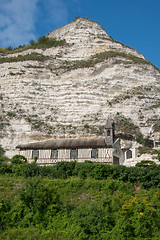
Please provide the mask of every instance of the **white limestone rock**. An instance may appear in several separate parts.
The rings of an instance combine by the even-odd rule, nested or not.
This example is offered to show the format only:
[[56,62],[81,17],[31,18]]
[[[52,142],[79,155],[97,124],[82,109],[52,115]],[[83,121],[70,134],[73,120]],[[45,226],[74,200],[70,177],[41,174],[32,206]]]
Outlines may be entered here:
[[[53,31],[47,35],[49,38],[66,39],[67,45],[44,49],[33,49],[0,57],[16,57],[20,55],[24,56],[33,52],[49,57],[49,59],[44,61],[29,61],[2,63],[0,65],[0,124],[1,128],[0,133],[0,144],[5,148],[7,156],[11,156],[15,153],[15,146],[21,143],[25,143],[53,137],[78,136],[101,135],[108,116],[112,118],[120,114],[127,118],[131,118],[134,124],[138,126],[141,132],[146,136],[153,133],[155,124],[160,115],[160,71],[145,60],[144,56],[139,53],[135,50],[113,40],[99,24],[83,17],[78,19],[70,23],[63,27]],[[105,58],[98,54],[102,53],[106,54],[112,52],[116,53]],[[93,65],[93,59],[96,59]]]

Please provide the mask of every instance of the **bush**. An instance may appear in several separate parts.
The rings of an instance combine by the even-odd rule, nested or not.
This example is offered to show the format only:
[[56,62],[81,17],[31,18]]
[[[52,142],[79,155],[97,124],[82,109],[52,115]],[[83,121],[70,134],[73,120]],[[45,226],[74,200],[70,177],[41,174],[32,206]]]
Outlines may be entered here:
[[54,38],[49,38],[45,36],[41,37],[40,37],[36,43],[34,40],[30,40],[30,44],[26,46],[24,44],[23,46],[21,45],[15,48],[14,48],[10,46],[10,47],[6,49],[4,48],[0,48],[0,53],[7,54],[21,52],[29,49],[48,48],[60,46],[62,46],[66,44],[66,41],[64,40],[58,40]]
[[[139,190],[135,189],[135,184],[118,180],[114,180],[110,178],[107,180],[100,180],[88,179],[84,180],[76,179],[52,179],[38,177],[25,180],[24,178],[8,178],[0,176],[2,197],[0,195],[0,239],[15,239],[19,240],[30,239],[41,239],[45,240],[62,239],[74,239],[81,240],[85,239],[92,240],[108,239],[112,240],[119,239],[141,239],[145,240],[154,239],[159,239],[160,219],[160,209],[159,205],[160,199],[160,190],[153,187],[145,191],[142,186]],[[126,178],[126,173],[130,174],[131,170],[133,175],[138,170],[144,173],[144,180],[148,179],[155,180],[155,175],[157,176],[159,169],[151,171],[139,167],[129,168],[96,164],[87,162],[83,164],[80,164],[81,168],[85,167],[85,170],[89,169],[88,174],[90,170],[94,172],[96,166],[100,166],[95,173],[95,177],[98,172],[103,174],[106,168],[107,175],[114,173],[114,177],[122,177]],[[75,170],[78,164],[73,167],[73,163],[68,163],[67,169],[71,168]],[[26,165],[16,165],[13,167],[23,167]]]
[[[92,178],[99,180],[107,179],[109,178],[117,180],[121,180],[125,182],[129,182],[137,184],[141,183],[146,189],[152,186],[159,186],[160,176],[159,172],[160,170],[160,166],[151,161],[143,161],[135,166],[137,167],[127,167],[119,165],[109,165],[97,163],[92,163],[94,162],[87,161],[83,163],[71,162],[59,162],[55,165],[51,166],[39,166],[34,162],[30,164],[22,162],[16,159],[14,164],[7,164],[2,161],[0,165],[0,174],[11,174],[15,176],[22,176],[26,178],[34,177],[39,176],[53,178],[59,178],[63,179],[72,177],[73,176],[77,176],[81,178],[81,179]],[[156,174],[151,174],[154,172]]]
[[0,164],[9,162],[10,160],[8,157],[0,155]]
[[27,160],[24,156],[20,155],[16,155],[12,157],[11,162],[11,163],[16,165],[21,164],[23,164],[27,162]]
[[45,56],[41,54],[39,54],[35,52],[34,52],[30,54],[29,54],[22,56],[24,55],[20,55],[13,57],[8,57],[0,58],[0,65],[1,63],[12,62],[27,61],[44,61],[49,59],[49,57],[47,56]]
[[11,164],[8,164],[4,162],[3,161],[0,165],[0,174],[13,174],[13,172]]
[[3,156],[5,153],[5,151],[1,145],[0,146],[0,156]]
[[65,162],[58,162],[55,167],[56,175],[57,177],[62,178],[66,178],[72,176],[73,176],[74,169],[76,165],[76,162],[72,161],[73,162],[67,162],[63,161]]
[[40,174],[40,167],[36,165],[36,163],[34,162],[30,164],[28,163],[19,165],[14,168],[14,171],[13,171],[16,176],[22,176],[26,178],[31,177],[39,176]]
[[157,164],[155,162],[147,160],[143,160],[135,165],[137,166],[135,167],[140,167],[144,168],[148,167],[146,168],[150,167],[149,168],[151,167],[153,168],[157,167]]
[[144,144],[144,138],[143,134],[139,133],[135,136],[137,137],[135,139],[138,143],[143,144]]

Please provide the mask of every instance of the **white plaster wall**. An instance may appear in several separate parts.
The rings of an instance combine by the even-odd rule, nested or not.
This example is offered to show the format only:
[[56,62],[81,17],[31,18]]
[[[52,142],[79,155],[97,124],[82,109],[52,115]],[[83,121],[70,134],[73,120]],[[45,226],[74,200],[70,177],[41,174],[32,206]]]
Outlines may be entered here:
[[85,149],[78,149],[78,159],[81,160],[81,159],[90,160],[91,156],[91,149],[87,149],[83,148]]

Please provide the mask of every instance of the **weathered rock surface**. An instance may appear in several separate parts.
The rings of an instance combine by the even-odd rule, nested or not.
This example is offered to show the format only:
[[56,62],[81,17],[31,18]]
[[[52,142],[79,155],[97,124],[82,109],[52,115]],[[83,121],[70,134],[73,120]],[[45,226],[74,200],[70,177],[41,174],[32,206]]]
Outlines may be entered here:
[[[160,71],[150,63],[140,54],[135,50],[113,40],[99,24],[84,18],[79,18],[65,26],[46,35],[50,38],[65,39],[67,44],[47,49],[31,49],[18,53],[0,56],[0,58],[15,58],[19,55],[24,56],[31,53],[37,53],[41,56],[46,56],[43,61],[37,60],[19,61],[5,62],[0,64],[0,98],[1,102],[0,107],[0,143],[5,149],[8,156],[15,154],[15,146],[21,143],[25,143],[54,137],[94,135],[99,135],[103,134],[103,127],[108,117],[117,119],[121,116],[132,121],[145,136],[151,135],[158,130],[154,128],[158,121],[160,114]],[[121,129],[116,129],[117,133],[121,132]]]

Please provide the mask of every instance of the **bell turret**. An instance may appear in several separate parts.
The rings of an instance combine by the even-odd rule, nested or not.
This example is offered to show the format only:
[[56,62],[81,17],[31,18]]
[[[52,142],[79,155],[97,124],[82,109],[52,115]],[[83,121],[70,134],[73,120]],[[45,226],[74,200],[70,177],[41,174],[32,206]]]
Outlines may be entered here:
[[105,129],[106,129],[105,142],[107,146],[112,146],[114,141],[114,129],[113,125],[110,120],[111,119],[107,119],[107,121]]

